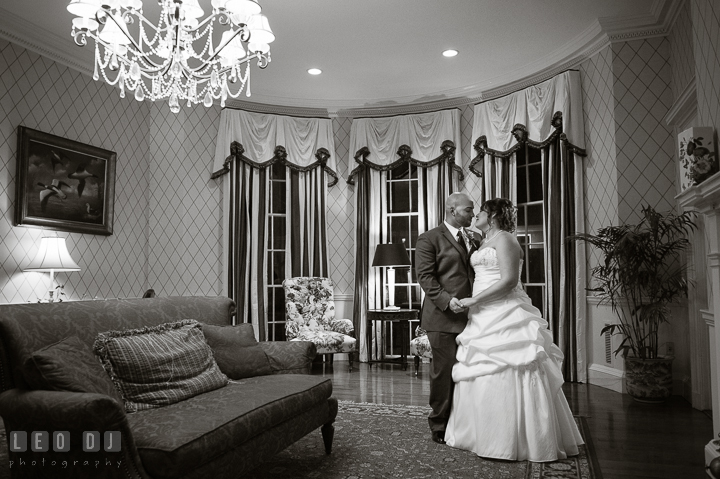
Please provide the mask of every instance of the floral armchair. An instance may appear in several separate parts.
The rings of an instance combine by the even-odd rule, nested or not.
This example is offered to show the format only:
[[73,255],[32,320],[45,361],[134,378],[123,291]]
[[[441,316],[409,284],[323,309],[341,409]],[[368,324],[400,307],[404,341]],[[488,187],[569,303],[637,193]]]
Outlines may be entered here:
[[356,340],[352,321],[348,319],[336,319],[332,280],[328,278],[316,277],[297,277],[284,280],[283,285],[285,293],[286,319],[286,335],[288,340],[299,341],[311,341],[316,345],[318,354],[347,353],[349,358],[349,368],[352,372],[353,360],[353,354],[356,350]]
[[416,336],[410,343],[410,353],[414,358],[415,376],[417,376],[419,371],[420,358],[426,358],[433,359],[432,351],[426,331],[418,326],[415,332]]

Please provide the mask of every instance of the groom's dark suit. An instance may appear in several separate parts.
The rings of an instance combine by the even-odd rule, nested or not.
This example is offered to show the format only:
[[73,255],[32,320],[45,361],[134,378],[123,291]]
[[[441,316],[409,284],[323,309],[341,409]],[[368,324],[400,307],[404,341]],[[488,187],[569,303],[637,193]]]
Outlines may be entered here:
[[452,298],[463,299],[471,296],[474,272],[469,263],[469,257],[474,249],[466,250],[451,233],[444,223],[439,226],[420,235],[416,241],[415,268],[418,280],[425,294],[421,316],[421,327],[427,331],[433,354],[430,376],[430,405],[434,411],[428,417],[431,431],[444,433],[451,407],[453,387],[452,368],[456,360],[457,345],[454,340],[467,324],[467,312],[453,313],[448,305]]

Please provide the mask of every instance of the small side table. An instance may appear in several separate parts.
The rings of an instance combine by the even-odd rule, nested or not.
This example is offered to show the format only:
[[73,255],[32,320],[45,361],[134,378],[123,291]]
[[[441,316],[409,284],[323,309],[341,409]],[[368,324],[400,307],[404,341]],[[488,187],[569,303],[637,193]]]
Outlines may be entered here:
[[401,354],[400,358],[381,359],[375,360],[367,359],[370,366],[374,363],[385,363],[398,364],[398,359],[403,371],[407,369],[407,357],[409,356],[410,330],[410,320],[418,320],[418,310],[414,309],[385,310],[383,309],[367,310],[367,318],[368,322],[367,333],[367,341],[369,353],[371,351],[373,324],[375,322],[381,322],[380,346],[383,345],[385,326],[385,322],[397,322],[400,324],[401,336]]

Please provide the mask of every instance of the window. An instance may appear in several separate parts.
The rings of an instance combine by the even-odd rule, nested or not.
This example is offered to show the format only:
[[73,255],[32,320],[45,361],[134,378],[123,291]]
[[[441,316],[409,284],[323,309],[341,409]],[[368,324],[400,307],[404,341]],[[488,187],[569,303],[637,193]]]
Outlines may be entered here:
[[517,238],[524,251],[524,260],[520,278],[534,306],[542,311],[543,317],[547,317],[545,297],[546,292],[545,267],[545,236],[543,216],[543,199],[541,150],[530,147],[526,143],[516,152],[517,166]]
[[[419,172],[418,167],[409,163],[402,163],[388,173],[386,188],[388,204],[387,209],[387,220],[388,242],[397,243],[404,242],[410,261],[414,264],[415,245],[418,235],[418,222],[419,210],[418,206]],[[420,309],[420,287],[413,268],[397,268],[396,272],[395,305],[403,309]],[[386,354],[400,354],[400,323],[390,323],[392,328],[386,340]],[[410,328],[410,341],[418,321],[411,321]]]
[[283,163],[277,162],[272,165],[270,170],[269,215],[267,254],[267,267],[268,329],[268,341],[286,341],[285,324],[285,316],[284,293],[282,283],[285,277],[286,210],[286,169]]

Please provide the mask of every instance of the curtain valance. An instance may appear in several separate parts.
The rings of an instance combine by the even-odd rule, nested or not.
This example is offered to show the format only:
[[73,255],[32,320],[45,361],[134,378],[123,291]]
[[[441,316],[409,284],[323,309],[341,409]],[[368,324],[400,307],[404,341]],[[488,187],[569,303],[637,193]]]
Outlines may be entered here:
[[[421,164],[426,164],[436,160],[440,146],[448,139],[456,145],[460,145],[460,110],[454,109],[428,113],[378,118],[360,118],[352,121],[349,153],[351,157],[349,161],[351,172],[348,179],[350,184],[357,167],[364,165],[376,169],[386,169],[398,160],[396,155],[401,155],[401,146],[408,147],[412,153],[413,160]],[[364,154],[359,153],[365,147]]]
[[221,113],[215,152],[212,177],[219,177],[228,171],[226,160],[229,155],[235,155],[238,151],[230,152],[231,144],[235,142],[242,145],[243,151],[234,156],[244,161],[251,161],[254,166],[267,166],[278,160],[283,161],[288,167],[303,171],[322,166],[333,179],[331,185],[337,182],[334,139],[331,120],[318,118],[302,118],[225,109]]
[[472,145],[482,145],[493,152],[494,156],[505,156],[501,153],[512,151],[517,142],[526,140],[538,143],[543,143],[556,133],[560,124],[569,147],[576,152],[584,152],[585,144],[582,105],[582,94],[579,71],[566,71],[549,80],[503,97],[477,104],[474,109],[472,136]]
[[457,174],[457,178],[461,181],[465,179],[461,167],[455,164],[455,154],[456,148],[454,143],[449,140],[444,140],[440,147],[441,153],[435,158],[422,162],[412,157],[413,153],[409,146],[404,144],[400,146],[396,153],[399,158],[392,162],[385,165],[375,164],[367,160],[371,153],[368,147],[363,147],[357,151],[354,156],[356,167],[349,175],[347,181],[351,185],[355,184],[354,178],[359,171],[366,165],[375,170],[382,171],[388,171],[393,169],[401,163],[408,163],[425,168],[429,168],[437,165],[441,163],[445,163]]

